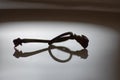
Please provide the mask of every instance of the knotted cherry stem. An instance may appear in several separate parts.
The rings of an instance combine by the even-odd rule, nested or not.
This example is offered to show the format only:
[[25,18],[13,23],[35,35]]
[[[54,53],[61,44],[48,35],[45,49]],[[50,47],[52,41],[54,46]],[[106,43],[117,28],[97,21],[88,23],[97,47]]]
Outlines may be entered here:
[[[48,43],[50,46],[49,42],[52,40],[48,40],[38,39],[24,39],[16,38],[18,39],[14,39],[13,42],[15,46],[16,47],[20,45],[22,45],[22,43]],[[54,43],[59,42],[65,41],[69,39],[71,37],[63,37],[65,38],[61,38],[54,41]]]
[[[50,41],[49,42],[48,44],[50,45],[54,43],[54,42],[63,38],[64,39],[66,40],[71,39],[75,39],[83,48],[87,48],[89,41],[89,39],[84,35],[80,35],[82,36],[74,34],[71,32],[67,32],[65,33],[64,33],[54,38]],[[70,35],[67,37],[65,36]],[[67,39],[65,39],[65,38],[66,38]]]
[[56,37],[51,40],[35,39],[22,39],[18,38],[14,40],[13,41],[13,42],[16,48],[18,45],[22,45],[22,43],[26,43],[35,42],[48,43],[50,45],[54,44],[53,43],[65,41],[71,39],[75,39],[83,48],[87,48],[89,40],[86,36],[82,35],[81,36],[79,35],[74,34],[71,32],[68,32],[64,33]]

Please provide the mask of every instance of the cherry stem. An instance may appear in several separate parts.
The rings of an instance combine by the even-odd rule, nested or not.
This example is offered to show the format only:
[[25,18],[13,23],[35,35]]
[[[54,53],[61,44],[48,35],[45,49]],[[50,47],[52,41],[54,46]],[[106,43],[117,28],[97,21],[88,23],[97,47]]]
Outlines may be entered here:
[[35,39],[22,39],[18,38],[14,40],[13,41],[13,42],[16,48],[18,45],[22,45],[22,43],[26,43],[35,42],[48,43],[49,45],[53,45],[51,44],[58,42],[62,42],[70,39],[74,39],[84,48],[85,48],[89,45],[88,44],[89,41],[87,37],[83,35],[81,36],[74,34],[71,32],[68,32],[64,33],[56,37],[51,40]]

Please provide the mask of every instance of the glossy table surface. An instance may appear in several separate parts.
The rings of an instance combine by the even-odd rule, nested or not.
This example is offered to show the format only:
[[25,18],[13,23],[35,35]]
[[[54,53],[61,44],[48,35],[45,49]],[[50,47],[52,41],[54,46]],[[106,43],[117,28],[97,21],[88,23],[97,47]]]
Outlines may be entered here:
[[[73,22],[51,21],[22,21],[20,22],[11,22],[1,23],[0,26],[0,76],[0,80],[117,80],[118,78],[119,72],[118,68],[119,40],[119,33],[116,31],[110,28],[99,25],[90,24],[78,22]],[[75,40],[69,40],[64,42],[58,43],[53,43],[56,48],[49,50],[48,47],[49,47],[47,43],[30,43],[22,44],[22,46],[18,46],[15,51],[14,47],[13,40],[19,37],[22,39],[25,38],[43,39],[47,39],[49,40],[59,35],[60,34],[68,31],[81,35],[86,35],[89,39],[89,45],[87,49],[83,49]]]

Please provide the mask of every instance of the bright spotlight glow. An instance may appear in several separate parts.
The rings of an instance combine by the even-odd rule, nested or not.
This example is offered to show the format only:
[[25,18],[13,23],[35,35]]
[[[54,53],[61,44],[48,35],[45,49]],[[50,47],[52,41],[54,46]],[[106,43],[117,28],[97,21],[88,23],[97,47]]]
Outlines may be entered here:
[[[118,48],[119,38],[119,33],[111,29],[101,25],[96,25],[83,23],[75,22],[38,22],[40,21],[36,22],[32,21],[34,22],[15,22],[1,23],[0,26],[0,51],[0,66],[1,64],[0,73],[0,80],[49,80],[99,80],[114,80],[116,72],[115,70],[116,64],[116,56]],[[88,48],[88,59],[84,60],[77,56],[73,56],[73,58],[68,62],[64,64],[59,63],[53,60],[50,56],[47,51],[42,52],[33,56],[25,57],[21,57],[17,59],[13,56],[14,50],[12,40],[18,38],[18,37],[23,38],[28,38],[47,39],[51,39],[57,36],[62,33],[66,32],[70,32],[68,31],[81,35],[86,35],[89,39],[90,40]],[[44,44],[41,43],[37,44],[23,44],[23,46],[19,46],[18,49],[22,50],[24,52],[29,52],[49,47],[48,46],[48,44]],[[65,46],[74,51],[82,49],[82,47],[77,43],[73,40],[71,40],[61,43],[56,43],[55,45],[61,46]],[[58,54],[61,53],[61,52],[56,50],[53,52],[57,53],[56,56],[65,58],[70,55],[67,55],[62,52],[62,54],[63,55]]]

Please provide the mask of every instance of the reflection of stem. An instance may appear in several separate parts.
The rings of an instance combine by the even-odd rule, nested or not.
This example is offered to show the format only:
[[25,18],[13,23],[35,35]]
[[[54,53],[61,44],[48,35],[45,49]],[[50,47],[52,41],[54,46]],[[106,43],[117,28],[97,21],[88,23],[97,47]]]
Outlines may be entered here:
[[[66,47],[62,46],[56,46],[52,45],[47,48],[42,49],[35,51],[31,52],[27,52],[23,53],[24,52],[17,50],[15,47],[15,51],[13,55],[14,56],[17,58],[22,57],[27,57],[40,53],[48,50],[52,58],[57,61],[62,62],[66,62],[70,60],[72,56],[72,55],[76,55],[82,57],[80,58],[86,59],[88,57],[88,53],[87,49],[83,49],[78,51],[73,51]],[[51,49],[57,49],[70,54],[69,58],[65,60],[63,60],[59,59],[52,55]]]
[[27,57],[40,53],[48,50],[48,48],[41,49],[36,51],[31,52],[27,52],[23,53],[23,52],[18,50],[15,48],[14,47],[15,51],[13,55],[14,56],[17,58],[22,57]]
[[[68,58],[64,60],[58,58],[53,55],[51,49],[54,48],[55,48],[62,51],[67,52],[69,52],[58,48],[62,48],[60,47],[51,45],[51,47],[50,45],[48,51],[50,55],[54,60],[58,62],[63,62],[61,63],[65,62],[69,62],[67,61],[71,60],[72,56],[72,53],[70,51],[69,54],[70,54]],[[64,48],[65,48],[65,47],[64,46]]]
[[62,46],[56,46],[52,45],[51,48],[57,48],[59,50],[63,51],[67,53],[70,53],[74,55],[79,56],[82,58],[86,59],[88,56],[88,50],[87,49],[83,49],[75,51],[73,51],[66,47]]

